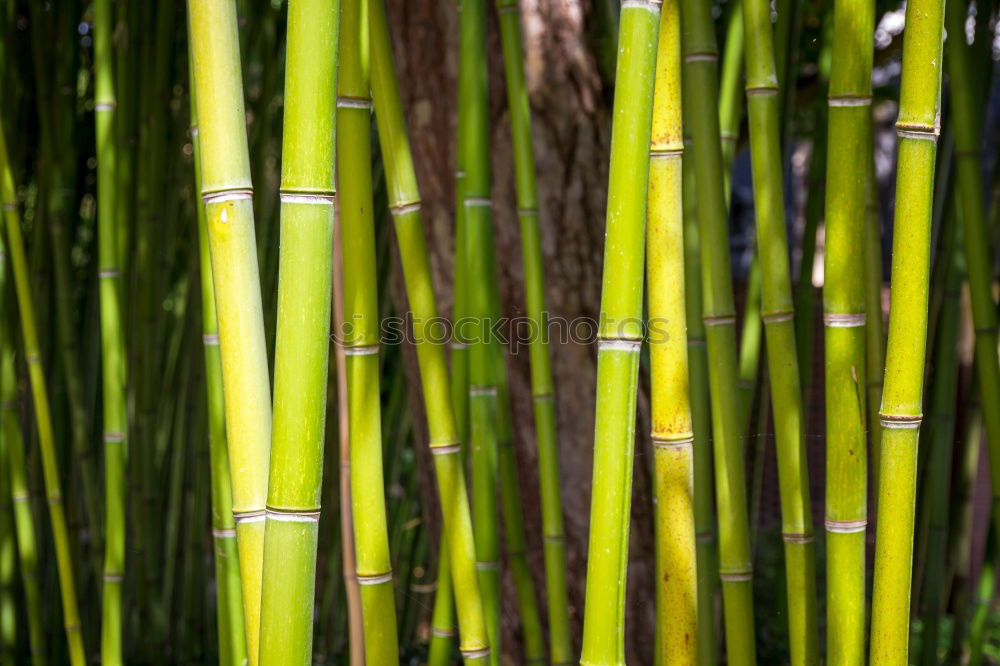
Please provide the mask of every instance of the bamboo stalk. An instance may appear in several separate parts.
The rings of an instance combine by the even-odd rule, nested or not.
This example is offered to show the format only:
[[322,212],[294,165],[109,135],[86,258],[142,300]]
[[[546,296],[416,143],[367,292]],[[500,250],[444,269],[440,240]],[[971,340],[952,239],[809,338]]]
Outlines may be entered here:
[[188,2],[196,95],[200,101],[199,122],[201,146],[202,197],[206,207],[218,321],[233,499],[233,514],[236,525],[248,658],[251,666],[258,662],[260,605],[267,475],[271,428],[271,403],[253,222],[252,195],[245,123],[235,4],[234,0],[202,0]]
[[82,666],[86,661],[75,586],[75,576],[62,498],[61,484],[45,375],[41,363],[41,356],[27,263],[20,225],[15,187],[4,135],[0,130],[0,196],[3,204],[6,234],[6,246],[12,266],[20,316],[20,321],[30,379],[45,485],[55,549],[63,612],[63,618],[71,663],[75,666]]
[[[702,321],[702,289],[700,273],[700,248],[693,161],[690,157],[682,161],[683,183],[685,316],[687,327],[687,344],[689,375],[689,390],[693,429],[694,507],[697,559],[698,618],[697,623],[698,663],[711,664],[717,661],[716,599],[718,554],[714,520],[711,427],[708,369],[704,325]],[[682,100],[690,99],[687,77],[681,77],[684,88]],[[684,132],[685,150],[690,150],[689,128],[685,126]],[[687,101],[683,108],[687,112]]]
[[824,274],[824,328],[827,462],[826,466],[827,598],[829,633],[826,660],[831,664],[851,664],[863,661],[865,642],[865,537],[867,518],[866,392],[861,383],[867,367],[865,276],[866,239],[865,233],[869,170],[845,159],[842,149],[858,155],[871,148],[870,133],[871,76],[873,52],[874,6],[870,0],[839,0],[835,1],[833,44],[855,44],[856,48],[833,48],[828,103],[828,142],[839,150],[829,151],[826,168],[826,244]]
[[10,488],[10,479],[5,438],[0,438],[0,665],[9,666],[15,663],[17,628],[17,621],[15,604],[14,581],[16,571],[16,552],[17,548],[13,526],[13,515]]
[[794,313],[786,232],[782,169],[778,83],[770,21],[770,8],[767,0],[744,0],[744,19],[746,36],[747,104],[750,122],[750,140],[758,250],[762,274],[761,313],[767,345],[768,373],[777,451],[785,561],[791,663],[819,663],[815,579],[815,563],[801,392],[795,346]]
[[680,0],[669,0],[661,7],[654,88],[646,231],[646,280],[649,287],[648,302],[652,438],[654,465],[654,501],[656,608],[656,646],[653,661],[658,664],[695,664],[698,658],[698,643],[690,639],[698,633],[698,605],[693,494],[693,430],[689,396],[689,371],[687,354],[682,189],[683,136],[682,131],[680,20]]
[[122,627],[122,583],[125,571],[126,452],[128,448],[128,423],[121,295],[123,291],[117,248],[118,234],[116,227],[116,169],[114,135],[114,116],[116,105],[112,67],[112,9],[109,0],[98,0],[95,5],[95,110],[98,159],[98,227],[102,357],[103,435],[105,454],[105,543],[102,604],[101,659],[106,664],[120,664],[124,661]]
[[598,341],[598,358],[592,495],[583,637],[582,664],[624,664],[624,609],[633,461],[636,396],[642,329],[643,277],[649,149],[646,137],[651,136],[657,38],[661,1],[626,2],[621,9],[609,179],[606,235]]
[[335,161],[337,52],[339,5],[322,0],[295,0],[289,4],[285,73],[283,145],[282,149],[280,245],[273,422],[264,549],[260,657],[261,663],[312,664],[313,616],[322,478],[329,357],[335,181],[331,165]]
[[353,515],[366,517],[354,522],[357,562],[357,575],[361,588],[366,660],[372,664],[394,663],[399,660],[396,614],[389,549],[383,477],[379,382],[379,329],[371,168],[371,112],[369,56],[369,0],[344,0],[341,6],[340,69],[337,87],[337,164],[342,226],[345,329],[343,333],[348,388],[351,470],[351,498]]
[[[976,73],[970,47],[964,39],[967,4],[956,0],[946,10],[945,18],[949,32],[958,38],[948,40],[947,49],[948,71],[953,102],[951,109],[955,141],[957,195],[960,202],[965,254],[968,267],[968,278],[975,334],[975,366],[984,405],[1000,404],[1000,358],[998,354],[998,324],[997,305],[993,292],[993,266],[984,203],[980,156],[981,120],[979,111],[982,107],[979,78]],[[992,514],[1000,532],[1000,410],[988,408],[982,411],[988,447],[993,505]],[[989,20],[986,13],[982,20]]]
[[880,414],[882,434],[870,655],[872,665],[907,664],[917,447],[921,416],[927,323],[930,236],[937,137],[939,133],[940,91],[944,4],[942,0],[912,0],[906,8],[899,116],[896,125],[899,139],[892,275],[892,296],[884,389]]
[[682,7],[684,74],[691,95],[687,106],[692,137],[699,223],[703,312],[708,350],[714,460],[720,546],[720,577],[722,581],[727,652],[730,663],[751,664],[755,661],[750,550],[745,487],[740,399],[738,395],[734,312],[718,114],[699,112],[706,108],[716,109],[718,104],[717,51],[709,6],[693,0],[686,0]]
[[[220,664],[226,666],[240,666],[247,658],[246,640],[235,526],[232,510],[232,490],[226,432],[221,359],[219,349],[219,334],[212,271],[208,225],[205,208],[200,201],[196,204],[201,297],[202,338],[205,369],[205,394],[207,405],[210,469],[212,534],[216,584],[217,627]],[[190,99],[191,129],[196,191],[201,192],[201,151],[197,120],[197,106],[192,73]]]

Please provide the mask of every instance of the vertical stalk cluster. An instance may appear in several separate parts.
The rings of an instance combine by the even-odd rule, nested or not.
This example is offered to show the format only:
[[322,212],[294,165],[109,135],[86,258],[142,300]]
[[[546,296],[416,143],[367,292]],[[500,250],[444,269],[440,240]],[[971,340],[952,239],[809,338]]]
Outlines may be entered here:
[[655,77],[649,171],[646,237],[646,280],[649,288],[648,303],[654,493],[656,632],[655,662],[659,664],[694,664],[698,658],[698,642],[691,639],[698,634],[698,604],[693,493],[694,436],[689,398],[689,373],[686,335],[682,157],[683,151],[681,87],[680,0],[666,0],[661,8]]
[[196,97],[199,101],[199,135],[201,143],[202,197],[206,209],[217,312],[233,499],[233,514],[236,525],[248,660],[256,665],[259,654],[259,630],[265,509],[271,429],[271,403],[255,236],[236,11],[235,0],[193,0],[188,2]]
[[720,546],[719,574],[722,582],[727,654],[731,663],[755,663],[752,594],[752,575],[743,460],[741,401],[738,391],[734,310],[727,226],[727,209],[724,188],[718,114],[702,112],[718,106],[718,55],[709,5],[693,0],[685,0],[682,13],[685,89],[691,94],[686,104],[692,136],[699,228],[703,314],[708,352],[715,476]]
[[303,602],[314,598],[325,434],[329,359],[335,186],[334,170],[339,4],[322,0],[293,0],[289,5],[285,76],[281,187],[280,242],[273,422],[264,549],[260,655],[260,663],[305,664],[312,663],[313,604]]
[[828,639],[826,660],[833,665],[863,662],[865,643],[865,537],[867,521],[866,388],[867,375],[866,340],[866,245],[867,207],[869,167],[844,158],[845,154],[862,154],[870,148],[871,121],[870,117],[874,6],[870,0],[836,0],[834,7],[834,44],[852,44],[852,48],[833,49],[828,100],[828,142],[837,149],[828,152],[826,175],[826,245],[824,275],[824,319],[826,422],[826,511]]
[[358,581],[361,586],[366,661],[373,664],[398,662],[396,615],[384,492],[379,374],[379,319],[371,167],[371,116],[369,38],[369,0],[343,0],[341,5],[340,68],[337,85],[337,169],[340,194],[340,214],[343,257],[344,330],[337,332],[345,348],[349,415],[352,513],[360,519],[354,522]]
[[624,3],[621,11],[613,118],[601,308],[599,324],[592,497],[586,587],[582,664],[624,664],[624,615],[639,354],[643,338],[642,312],[647,190],[658,28],[661,5],[660,0],[634,0]]
[[95,8],[95,109],[98,164],[98,229],[101,331],[103,434],[105,449],[105,543],[102,604],[101,647],[102,663],[123,664],[122,643],[122,584],[125,566],[126,451],[128,434],[124,336],[121,298],[124,293],[117,247],[118,236],[116,213],[116,148],[114,138],[114,116],[116,105],[112,66],[112,21],[110,0],[96,0]]
[[944,0],[911,0],[906,8],[899,114],[896,125],[899,139],[891,289],[891,304],[885,378],[880,418],[882,433],[870,654],[871,664],[907,664],[918,434],[922,418],[923,380],[927,331],[930,243],[935,161],[939,126]]

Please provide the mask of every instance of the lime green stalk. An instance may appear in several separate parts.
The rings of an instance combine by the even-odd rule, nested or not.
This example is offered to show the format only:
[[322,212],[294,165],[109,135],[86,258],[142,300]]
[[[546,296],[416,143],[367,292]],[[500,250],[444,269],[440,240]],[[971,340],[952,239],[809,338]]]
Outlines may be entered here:
[[116,213],[116,150],[114,133],[115,95],[112,66],[112,9],[110,0],[96,0],[95,5],[95,111],[98,166],[98,231],[102,358],[103,432],[105,455],[105,543],[102,602],[101,661],[107,664],[123,664],[122,629],[122,584],[125,566],[126,457],[128,425],[122,296],[124,292],[117,244],[118,240]]
[[746,36],[747,104],[750,123],[750,139],[758,249],[762,274],[761,318],[764,323],[778,462],[787,589],[790,653],[793,664],[814,664],[819,662],[815,584],[815,563],[801,392],[795,346],[794,315],[785,220],[777,78],[770,21],[770,7],[767,0],[744,0],[744,19]]
[[[546,337],[534,334],[529,347],[533,402],[537,444],[550,640],[550,661],[554,664],[570,664],[574,658],[569,623],[563,517],[560,491],[558,445],[551,360]],[[540,333],[547,324],[536,174],[532,143],[531,114],[526,85],[519,4],[516,0],[497,0],[514,150],[518,216],[520,221],[523,265],[525,273],[526,311],[532,332]],[[501,473],[507,466],[503,463],[507,457],[501,450]]]
[[0,326],[2,338],[0,342],[0,422],[5,469],[4,473],[9,475],[10,500],[13,506],[14,529],[16,535],[17,551],[28,622],[29,645],[33,665],[42,666],[46,663],[46,642],[38,578],[38,549],[27,481],[24,448],[19,420],[17,383],[15,373],[11,318],[4,314]]
[[613,120],[601,310],[598,333],[598,359],[592,496],[583,637],[582,664],[624,664],[625,595],[633,461],[636,396],[640,350],[643,336],[642,311],[647,189],[657,40],[661,3],[654,0],[633,0],[622,5]]
[[343,251],[344,330],[336,332],[345,346],[348,389],[351,469],[351,496],[355,531],[358,581],[361,587],[366,659],[369,664],[398,663],[397,627],[384,493],[379,381],[379,324],[371,170],[371,129],[369,0],[344,0],[341,6],[340,69],[337,93],[337,159]]
[[497,490],[498,462],[497,440],[498,398],[494,352],[487,338],[489,334],[488,320],[492,311],[490,270],[494,267],[492,214],[490,197],[489,132],[486,48],[486,6],[484,0],[460,0],[460,59],[462,64],[459,74],[460,133],[459,148],[465,175],[461,185],[465,241],[464,246],[467,289],[464,303],[470,324],[467,328],[469,334],[461,336],[469,345],[469,447],[472,463],[472,505],[476,550],[476,561],[494,666],[500,662],[500,587],[499,518]]
[[646,280],[649,287],[648,299],[652,440],[654,463],[654,501],[656,608],[656,643],[654,657],[655,664],[695,664],[698,656],[698,643],[691,638],[697,635],[698,605],[693,492],[693,434],[689,394],[689,373],[686,336],[684,238],[682,200],[682,162],[683,150],[681,89],[680,0],[666,0],[661,9],[654,92],[648,191],[646,238]]
[[271,402],[254,229],[252,199],[235,4],[234,0],[193,0],[188,3],[190,20],[196,97],[199,101],[199,135],[201,143],[202,197],[206,207],[219,332],[228,443],[248,657],[251,666],[258,661],[264,522],[271,426]]
[[685,0],[682,13],[685,88],[690,94],[686,103],[692,135],[701,253],[701,273],[704,324],[706,331],[709,367],[715,476],[720,544],[720,577],[722,582],[728,660],[736,665],[755,663],[752,594],[752,577],[743,458],[741,404],[737,383],[735,324],[727,227],[728,216],[724,188],[718,114],[702,112],[718,106],[717,51],[709,5],[695,0]]
[[264,664],[312,664],[313,619],[329,363],[335,182],[334,175],[338,22],[339,4],[322,0],[293,0],[289,5],[285,71],[283,144],[282,150],[280,244],[273,421],[262,588],[260,662]]
[[[682,161],[683,184],[685,316],[687,325],[687,343],[689,374],[689,390],[693,429],[694,503],[697,561],[698,616],[697,623],[698,663],[709,664],[717,662],[716,600],[718,553],[714,522],[711,423],[708,368],[704,325],[702,321],[702,289],[700,273],[700,249],[693,162],[690,157]],[[683,100],[689,99],[687,79],[683,79]],[[685,149],[690,151],[690,137],[685,126]]]
[[[204,206],[198,201],[197,209],[198,244],[200,275],[203,354],[205,366],[205,393],[207,405],[210,469],[212,531],[216,586],[217,627],[220,664],[224,666],[241,666],[247,659],[245,630],[235,526],[232,510],[232,491],[226,433],[221,360],[219,350],[219,339],[207,220]],[[198,130],[196,96],[192,86],[190,97],[191,131],[196,191],[201,191],[200,139]]]
[[[993,264],[984,208],[983,188],[979,150],[981,137],[981,76],[977,75],[970,47],[964,39],[967,4],[960,0],[955,0],[946,9],[946,19],[949,33],[957,37],[947,41],[948,71],[952,98],[951,115],[955,141],[957,195],[961,205],[965,255],[968,266],[968,278],[975,334],[975,366],[984,405],[1000,405],[1000,359],[998,355],[998,325],[997,304],[993,294]],[[986,408],[983,413],[988,446],[993,504],[992,514],[1000,532],[1000,410]],[[988,21],[989,13],[983,13],[982,20]]]
[[936,148],[939,125],[944,2],[940,0],[911,0],[906,7],[899,116],[896,124],[899,141],[891,287],[892,291],[884,391],[880,416],[882,436],[870,650],[871,665],[907,664],[918,434],[921,418],[927,323],[930,240]]
[[[489,641],[475,565],[475,550],[458,426],[453,409],[445,352],[435,325],[439,320],[420,210],[420,198],[398,88],[383,0],[372,0],[369,15],[372,51],[372,91],[386,170],[390,211],[393,216],[414,327],[430,440],[429,445],[434,457],[444,521],[438,595],[446,595],[447,605],[451,611],[451,594],[453,589],[461,632],[461,650],[466,664],[486,664],[489,660]],[[450,649],[450,639],[443,646]]]
[[5,216],[6,244],[14,275],[26,361],[28,366],[42,461],[43,474],[51,522],[62,601],[64,626],[69,649],[70,660],[73,666],[84,666],[85,654],[76,594],[74,572],[63,504],[60,478],[44,369],[41,364],[41,357],[32,296],[17,205],[16,193],[5,138],[0,130],[0,192]]
[[871,76],[873,55],[874,7],[872,0],[835,0],[833,44],[854,46],[833,49],[828,100],[828,142],[837,149],[828,152],[826,175],[826,238],[824,299],[826,427],[827,454],[826,465],[827,598],[828,622],[827,662],[831,664],[853,664],[863,662],[865,642],[865,535],[867,520],[866,390],[862,383],[867,377],[865,276],[868,181],[869,171],[867,161],[860,166],[844,154],[862,155],[871,148],[870,133]]

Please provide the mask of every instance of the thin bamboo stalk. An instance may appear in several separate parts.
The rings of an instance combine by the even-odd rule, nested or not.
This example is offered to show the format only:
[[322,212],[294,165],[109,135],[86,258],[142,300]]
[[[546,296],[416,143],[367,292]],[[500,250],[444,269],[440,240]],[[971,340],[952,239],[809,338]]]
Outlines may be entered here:
[[[984,405],[1000,404],[1000,358],[998,354],[998,324],[997,305],[993,290],[993,267],[986,221],[979,150],[982,130],[980,85],[970,47],[964,39],[967,4],[956,0],[947,7],[945,19],[949,33],[958,37],[947,41],[948,70],[952,99],[951,114],[955,145],[957,195],[961,206],[965,256],[968,266],[968,278],[975,334],[975,366]],[[983,412],[989,454],[993,509],[992,514],[1000,532],[1000,410],[987,408]]]
[[342,334],[345,348],[348,390],[351,468],[351,498],[353,515],[366,517],[354,522],[357,562],[356,572],[361,589],[366,661],[372,664],[388,664],[398,662],[397,625],[388,537],[383,473],[379,381],[379,326],[371,168],[371,112],[369,56],[369,0],[343,0],[341,7],[340,70],[337,88],[337,166],[342,227],[345,329]]
[[682,7],[684,74],[689,95],[687,106],[692,137],[699,223],[703,316],[708,350],[715,476],[720,543],[720,577],[722,581],[727,652],[730,663],[751,664],[755,662],[752,595],[752,575],[745,487],[740,399],[738,395],[734,307],[733,303],[719,124],[718,114],[702,112],[705,108],[716,109],[718,104],[717,53],[714,30],[708,4],[686,0]]
[[[202,339],[205,370],[205,394],[207,405],[210,468],[212,535],[216,583],[217,631],[218,637],[219,663],[224,666],[241,666],[247,658],[246,640],[235,524],[232,512],[232,489],[226,431],[221,359],[219,348],[219,334],[213,280],[207,216],[204,206],[200,201],[196,203],[201,296]],[[197,119],[197,105],[192,73],[190,99],[191,133],[196,191],[201,192],[201,150]]]
[[21,327],[29,373],[45,483],[55,549],[63,611],[63,618],[71,663],[75,666],[83,666],[86,660],[75,586],[75,577],[62,498],[61,484],[45,376],[41,363],[41,356],[27,263],[22,236],[13,176],[7,153],[6,140],[0,130],[0,194],[4,211],[6,234],[6,246],[12,265],[19,309]]
[[199,102],[199,135],[201,142],[202,198],[206,206],[218,321],[233,499],[233,515],[236,524],[248,659],[251,666],[258,662],[260,606],[266,492],[271,426],[271,402],[254,231],[252,200],[235,4],[234,0],[202,0],[188,2],[196,95]]
[[17,631],[17,622],[14,591],[14,580],[16,572],[16,552],[17,548],[13,526],[13,516],[10,489],[10,476],[8,472],[8,457],[5,450],[5,439],[0,437],[0,665],[9,666],[15,663]]
[[285,73],[281,190],[280,253],[275,354],[274,407],[264,551],[260,656],[261,663],[312,664],[313,616],[326,417],[326,391],[328,382],[335,183],[334,179],[336,95],[339,4],[323,0],[295,0],[289,4]]
[[899,140],[891,286],[892,291],[884,391],[881,405],[882,449],[880,465],[870,655],[872,665],[907,664],[918,434],[921,420],[925,348],[926,344],[930,241],[936,147],[939,131],[940,91],[944,10],[944,0],[912,0],[906,8],[899,116],[896,124]]
[[[693,159],[682,160],[683,185],[685,317],[687,326],[687,344],[689,375],[689,390],[694,440],[694,515],[696,532],[698,609],[697,629],[698,663],[706,664],[717,663],[716,599],[718,556],[713,499],[714,495],[712,465],[711,422],[707,357],[704,325],[702,319],[702,288],[700,272],[700,250]],[[688,79],[682,76],[684,89],[682,100],[689,100]],[[684,127],[685,150],[690,150],[689,127]]]
[[101,661],[108,664],[120,664],[124,662],[122,627],[122,584],[125,572],[126,459],[128,424],[125,366],[125,351],[122,321],[122,277],[117,249],[118,233],[116,226],[116,169],[114,137],[114,116],[116,105],[112,67],[112,8],[109,0],[98,0],[95,4],[95,108],[98,167],[98,229],[102,356],[103,436],[105,455],[105,543],[102,602]]
[[871,75],[873,54],[874,6],[871,0],[837,0],[834,5],[833,44],[851,44],[855,47],[833,49],[827,111],[829,144],[839,149],[827,152],[826,179],[826,244],[824,274],[824,319],[826,422],[826,511],[828,639],[826,660],[831,664],[851,664],[863,661],[865,642],[865,537],[867,518],[866,391],[861,388],[862,369],[867,367],[865,343],[866,328],[865,273],[866,238],[865,233],[869,170],[843,158],[845,154],[862,154],[871,147],[870,134]]
[[762,274],[761,313],[767,345],[768,372],[777,451],[785,561],[791,663],[810,664],[819,662],[815,581],[815,563],[801,392],[795,346],[794,313],[786,231],[782,169],[778,84],[770,19],[770,7],[767,0],[744,0],[746,42],[747,99],[758,249]]
[[682,191],[683,136],[682,131],[680,19],[680,0],[667,0],[661,8],[655,76],[648,190],[646,240],[646,280],[649,287],[648,300],[652,438],[654,465],[654,501],[656,608],[656,643],[654,655],[655,664],[696,664],[699,644],[690,637],[697,635],[698,605],[693,494],[693,448],[694,438],[689,395],[689,371],[687,354]]
[[597,383],[592,494],[583,637],[582,664],[624,664],[624,626],[626,574],[634,448],[636,395],[642,335],[642,306],[649,148],[646,138],[651,136],[657,40],[661,1],[626,2],[621,9],[609,179],[606,236],[598,340]]

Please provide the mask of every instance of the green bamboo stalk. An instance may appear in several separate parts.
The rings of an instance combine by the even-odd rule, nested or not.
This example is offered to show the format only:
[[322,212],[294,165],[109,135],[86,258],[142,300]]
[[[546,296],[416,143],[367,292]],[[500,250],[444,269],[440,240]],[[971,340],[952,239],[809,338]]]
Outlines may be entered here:
[[936,147],[939,125],[944,2],[940,0],[912,0],[906,8],[899,115],[896,125],[899,139],[892,275],[892,296],[884,389],[880,414],[882,433],[882,451],[880,464],[870,658],[872,665],[907,664],[917,447],[921,416],[927,321],[930,239]]
[[289,6],[286,52],[281,187],[281,215],[273,425],[264,552],[260,656],[261,663],[312,664],[313,620],[329,359],[335,182],[334,177],[337,56],[339,5],[322,0],[295,0]]
[[22,334],[28,367],[43,467],[43,473],[50,515],[62,601],[64,625],[71,663],[75,666],[83,666],[86,660],[76,594],[74,570],[70,552],[70,545],[62,499],[61,485],[45,376],[41,363],[41,355],[32,300],[32,294],[20,225],[15,187],[4,135],[0,130],[0,197],[3,203],[6,233],[6,245],[12,265],[19,309]]
[[251,666],[258,662],[260,608],[266,490],[271,427],[271,401],[253,223],[253,212],[235,5],[234,0],[203,0],[188,2],[196,95],[199,102],[199,136],[201,141],[202,197],[206,207],[218,321],[229,453],[248,659]]
[[351,467],[351,497],[353,516],[365,518],[354,522],[357,560],[357,575],[361,588],[366,660],[371,664],[389,664],[399,661],[396,614],[389,549],[383,476],[379,381],[379,329],[371,166],[371,115],[369,45],[370,26],[367,18],[371,8],[368,0],[344,0],[341,5],[340,70],[337,86],[337,159],[343,251],[344,331],[340,332],[345,348],[348,389]]
[[682,132],[680,17],[680,0],[667,0],[661,8],[654,91],[648,191],[646,239],[646,280],[649,287],[648,303],[652,438],[654,464],[654,519],[655,537],[656,643],[653,662],[657,664],[692,664],[697,662],[698,643],[690,638],[697,635],[698,605],[693,492],[693,449],[694,437],[690,405],[686,329],[682,186],[683,139]]
[[646,138],[651,136],[657,38],[661,1],[639,0],[625,3],[621,11],[609,178],[605,252],[598,343],[598,358],[592,494],[583,637],[582,664],[624,664],[624,630],[625,596],[634,442],[636,395],[642,335],[642,300],[649,148]]
[[833,44],[853,44],[857,47],[833,49],[828,100],[828,142],[838,150],[828,151],[826,169],[826,245],[824,275],[824,314],[826,422],[826,511],[828,639],[826,660],[831,664],[851,664],[863,662],[865,646],[865,536],[867,521],[866,393],[861,384],[866,366],[866,333],[865,270],[865,232],[868,189],[868,169],[844,158],[845,154],[863,155],[871,147],[870,134],[871,75],[873,54],[874,6],[871,0],[835,0]]
[[727,20],[726,33],[719,89],[720,136],[722,145],[723,165],[727,202],[729,197],[731,170],[739,138],[739,133],[743,112],[743,94],[742,85],[744,69],[744,50],[745,39],[742,0],[735,0]]
[[720,542],[720,577],[722,581],[727,652],[730,663],[751,664],[755,662],[752,595],[752,576],[743,461],[741,408],[738,394],[734,308],[732,293],[726,207],[718,115],[702,111],[717,108],[718,98],[716,41],[709,6],[695,0],[685,0],[682,13],[684,66],[692,138],[698,208],[703,314],[708,350],[715,478]]
[[[207,217],[204,205],[200,201],[196,204],[197,212],[198,243],[201,295],[202,338],[205,369],[205,394],[207,405],[210,467],[212,534],[216,584],[216,617],[219,649],[219,664],[226,666],[241,666],[247,658],[247,653],[235,524],[232,512],[233,497],[226,434],[222,371]],[[201,148],[197,120],[197,104],[192,71],[190,98],[191,130],[196,191],[201,192]]]
[[114,116],[116,105],[112,67],[112,11],[110,0],[96,0],[95,5],[95,108],[98,167],[98,228],[102,350],[103,436],[105,452],[105,548],[102,604],[101,659],[106,664],[120,664],[124,661],[122,627],[122,583],[125,571],[125,552],[126,458],[128,425],[124,345],[121,296],[123,292],[117,248],[118,234],[116,227],[116,169],[114,135]]
[[25,469],[25,455],[19,419],[17,387],[14,365],[14,358],[11,319],[5,316],[3,320],[3,339],[0,343],[0,414],[4,451],[10,484],[9,489],[13,512],[21,579],[27,613],[29,644],[32,662],[36,666],[43,666],[46,662],[46,643],[38,576],[38,549]]
[[[984,405],[1000,404],[1000,358],[998,354],[998,324],[997,305],[993,293],[993,268],[986,222],[980,159],[981,107],[980,83],[969,46],[964,39],[967,4],[956,0],[946,10],[947,30],[957,38],[948,40],[947,54],[950,89],[953,101],[951,115],[954,130],[957,183],[957,195],[961,205],[965,255],[968,267],[968,278],[975,334],[975,366]],[[993,508],[992,514],[1000,532],[1000,410],[986,408],[983,413],[989,455]]]
[[464,306],[469,319],[471,336],[466,338],[469,348],[469,447],[472,464],[472,505],[476,550],[476,562],[491,649],[491,663],[496,666],[500,656],[500,558],[497,481],[499,471],[497,434],[498,406],[496,365],[489,339],[489,319],[492,313],[491,273],[494,266],[492,214],[490,196],[489,131],[486,48],[486,5],[484,0],[460,0],[460,57],[459,86],[461,163],[465,173],[460,187],[466,236],[464,246],[467,289]]
[[[525,274],[526,310],[530,329],[535,332],[529,346],[533,402],[538,456],[550,640],[550,661],[554,664],[567,664],[573,661],[572,641],[570,636],[565,556],[565,540],[560,492],[558,446],[551,361],[546,337],[541,334],[547,323],[546,314],[543,259],[541,250],[540,217],[531,130],[531,114],[525,81],[520,14],[517,0],[497,0],[514,150],[518,215],[521,229],[522,255]],[[501,472],[505,477],[510,466],[504,462],[513,456],[512,448],[504,447],[501,451]],[[516,576],[522,565],[523,557],[511,561]],[[517,488],[513,482],[507,481],[504,488]],[[516,515],[505,509],[505,518]],[[522,617],[528,607],[522,602]]]
[[[700,250],[693,159],[682,160],[683,184],[685,316],[687,326],[687,343],[689,374],[689,390],[694,438],[694,514],[696,531],[698,610],[697,629],[698,663],[711,664],[717,662],[716,598],[718,555],[714,521],[710,397],[704,325],[702,319],[702,289],[700,273]],[[690,99],[687,77],[681,77],[684,88],[682,100]],[[689,126],[685,126],[685,149],[690,150]],[[683,109],[688,113],[686,100]]]
[[[956,243],[949,256],[941,258],[947,262],[943,299],[937,333],[931,401],[930,427],[924,444],[927,450],[927,477],[921,510],[926,517],[926,563],[924,567],[924,594],[920,598],[924,607],[921,664],[932,666],[939,663],[938,650],[941,617],[945,610],[949,585],[945,573],[946,548],[948,544],[950,491],[956,395],[958,387],[958,343],[961,318],[961,289],[964,276],[964,261]],[[953,216],[961,217],[961,213],[955,209]],[[956,199],[954,206],[957,210],[960,205]]]
[[791,662],[796,664],[819,663],[815,579],[815,562],[801,393],[795,346],[794,313],[786,232],[783,188],[778,85],[770,20],[770,7],[767,0],[745,0],[744,7],[746,42],[747,99],[758,249],[762,274],[761,312],[768,352],[768,372],[777,450],[785,560]]

